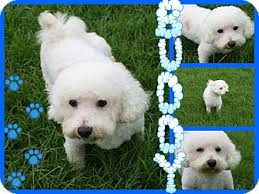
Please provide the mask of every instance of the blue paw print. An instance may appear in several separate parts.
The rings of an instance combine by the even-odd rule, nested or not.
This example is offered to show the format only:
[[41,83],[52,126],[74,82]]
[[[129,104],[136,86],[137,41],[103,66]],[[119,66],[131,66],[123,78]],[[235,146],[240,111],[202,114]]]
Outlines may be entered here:
[[5,81],[5,85],[8,86],[9,91],[16,92],[19,90],[21,85],[22,85],[24,81],[19,77],[21,76],[15,75],[16,76],[12,75],[7,79]]
[[25,159],[27,160],[29,165],[38,165],[43,157],[43,156],[40,152],[39,150],[35,149],[31,149],[26,153],[24,155]]
[[21,133],[22,129],[22,128],[18,126],[19,125],[15,123],[13,124],[9,123],[11,124],[9,124],[5,127],[4,131],[7,136],[9,140],[15,140],[17,139],[19,134]]
[[40,118],[40,114],[44,111],[43,107],[38,103],[31,103],[27,108],[26,106],[26,111],[31,119],[38,119]]
[[9,176],[7,177],[8,181],[10,184],[12,188],[19,188],[23,185],[22,184],[25,180],[25,176],[20,172],[14,172]]

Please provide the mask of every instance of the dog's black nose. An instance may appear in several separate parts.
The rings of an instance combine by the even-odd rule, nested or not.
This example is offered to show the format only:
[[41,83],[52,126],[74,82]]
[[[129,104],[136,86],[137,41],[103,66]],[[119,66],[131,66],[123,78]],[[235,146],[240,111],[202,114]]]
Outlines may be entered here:
[[235,41],[230,41],[229,43],[228,41],[228,46],[231,48],[235,47],[236,43]]
[[78,133],[80,137],[86,138],[90,136],[92,132],[92,127],[79,127],[78,129]]
[[207,161],[207,163],[210,168],[214,168],[215,167],[217,162],[216,161],[216,160],[211,159]]

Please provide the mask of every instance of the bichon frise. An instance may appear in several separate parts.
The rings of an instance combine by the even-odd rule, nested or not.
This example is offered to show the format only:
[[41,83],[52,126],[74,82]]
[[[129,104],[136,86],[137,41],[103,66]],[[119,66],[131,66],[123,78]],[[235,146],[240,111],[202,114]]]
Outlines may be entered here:
[[215,53],[227,53],[238,47],[240,47],[246,43],[246,39],[248,39],[252,37],[254,33],[254,23],[240,8],[232,6],[224,6],[216,8],[212,10],[200,7],[196,5],[185,5],[180,17],[180,20],[183,25],[183,35],[187,38],[199,44],[198,49],[199,63],[205,63],[209,62],[209,57]]
[[52,119],[62,125],[62,130],[65,137],[65,142],[64,146],[69,160],[76,168],[84,168],[85,144],[95,144],[101,148],[106,149],[111,149],[119,147],[122,143],[130,139],[133,134],[144,132],[144,114],[149,105],[149,94],[144,91],[140,84],[122,64],[115,61],[112,55],[110,47],[106,41],[95,33],[88,33],[84,22],[77,17],[73,16],[69,17],[65,14],[58,13],[54,15],[48,12],[42,12],[38,18],[41,29],[38,35],[41,46],[41,63],[42,71],[49,97],[48,99],[50,104],[48,112],[49,119]]
[[210,113],[212,108],[216,108],[217,112],[221,110],[222,106],[222,98],[221,96],[225,94],[227,92],[229,92],[229,87],[227,83],[223,80],[218,80],[212,81],[214,80],[209,80],[203,94],[203,98],[206,106],[206,110],[209,114]]
[[231,170],[239,164],[241,160],[241,156],[239,151],[237,151],[235,146],[224,131],[194,131],[192,132],[184,132],[184,139],[182,149],[186,155],[186,159],[183,167],[180,171],[181,176],[182,188],[183,189],[234,189],[233,179],[232,175]]

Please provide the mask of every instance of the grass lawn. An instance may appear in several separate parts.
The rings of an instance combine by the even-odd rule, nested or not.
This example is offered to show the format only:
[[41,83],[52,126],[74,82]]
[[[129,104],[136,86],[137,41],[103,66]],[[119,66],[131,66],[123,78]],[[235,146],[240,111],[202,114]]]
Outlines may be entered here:
[[249,132],[241,131],[243,132],[237,131],[228,131],[227,133],[240,152],[242,157],[242,159],[239,165],[232,172],[233,177],[234,181],[235,189],[242,189],[247,188],[245,189],[250,189],[254,188],[254,136],[254,132]]
[[[175,112],[176,117],[178,118],[183,126],[254,126],[254,69],[223,69],[219,68],[213,69],[203,69],[197,68],[187,69],[183,69],[179,69],[176,73],[183,88],[184,96],[181,108]],[[214,111],[210,114],[207,113],[205,109],[205,104],[203,100],[203,92],[207,85],[209,79],[215,80],[222,79],[228,83],[230,92],[222,96],[223,104],[222,111],[217,113]]]
[[[5,123],[16,122],[24,129],[18,140],[11,142],[5,138],[5,177],[15,171],[21,170],[27,176],[22,189],[146,189],[164,189],[166,184],[166,175],[152,160],[154,155],[158,150],[158,142],[156,136],[156,129],[158,120],[161,115],[157,107],[157,97],[152,94],[151,106],[146,116],[146,130],[144,143],[139,141],[136,137],[131,141],[122,145],[119,149],[107,151],[99,149],[95,146],[87,146],[86,161],[86,168],[79,172],[73,171],[67,160],[63,145],[64,141],[60,126],[53,122],[48,120],[46,112],[47,107],[46,94],[44,90],[44,82],[41,75],[39,51],[40,47],[35,38],[35,33],[40,29],[37,20],[39,13],[45,10],[66,12],[81,17],[87,24],[90,31],[94,31],[105,38],[111,46],[115,57],[119,61],[123,62],[141,83],[145,89],[155,92],[157,83],[157,77],[162,70],[159,63],[157,39],[154,35],[156,24],[155,13],[157,6],[26,6],[8,6],[5,10],[5,75],[6,79],[10,74],[19,74],[25,82],[18,93],[13,93],[5,90]],[[244,168],[239,168],[234,172],[235,179],[240,184],[240,188],[251,188],[251,177],[246,176],[245,170],[253,171],[253,145],[251,133],[243,132],[242,139],[237,137],[241,134],[232,132],[231,137],[240,148],[247,151],[242,151]],[[234,91],[234,86],[247,88],[246,98],[241,97],[245,103],[253,97],[247,94],[253,92],[252,75],[252,70],[244,70],[245,74],[240,74],[232,70],[226,70],[234,72],[224,74],[230,78],[229,83],[231,92],[224,98],[224,102],[231,101],[230,95],[239,96],[238,87]],[[194,78],[202,69],[192,74],[193,69],[182,69],[178,71],[180,81],[186,89],[183,106],[179,111],[179,120],[185,126],[189,118],[185,117],[180,111],[184,111],[188,97],[188,82],[196,82]],[[29,148],[38,148],[43,154],[43,159],[38,167],[29,167],[23,155]],[[39,120],[30,120],[24,109],[32,102],[39,102],[46,109]],[[200,74],[199,78],[203,77],[204,81],[199,80],[198,84],[203,90],[208,78],[204,75]],[[197,94],[195,97],[200,112],[204,111],[204,107]],[[239,78],[242,85],[236,85],[230,82]],[[245,115],[253,111],[244,105]],[[227,112],[227,106],[224,106],[222,112]],[[254,124],[251,116],[248,123]],[[245,84],[247,74],[249,84]],[[224,125],[224,121],[219,124]]]
[[[247,40],[246,44],[245,44],[240,48],[239,48],[234,51],[227,54],[214,54],[214,55],[210,57],[210,63],[253,63],[254,61],[254,37],[251,39]],[[184,37],[182,39],[184,52],[183,55],[183,63],[198,63],[198,53],[197,48],[198,50],[198,45]],[[240,7],[243,11],[247,13],[249,17],[253,19],[254,17],[254,7],[251,5],[236,5],[234,6]],[[201,5],[201,7],[204,7],[212,9],[219,6],[220,5]]]

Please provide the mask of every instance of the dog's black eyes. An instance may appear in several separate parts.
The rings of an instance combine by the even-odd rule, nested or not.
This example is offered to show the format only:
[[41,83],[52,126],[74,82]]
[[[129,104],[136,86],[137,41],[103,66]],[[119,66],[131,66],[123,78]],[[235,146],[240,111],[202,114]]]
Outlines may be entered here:
[[220,33],[223,33],[223,29],[220,29],[216,32]]
[[69,103],[72,107],[77,107],[78,106],[78,102],[75,100],[70,100]]
[[224,89],[222,88],[224,87],[220,87],[220,90]]
[[220,146],[219,148],[218,146],[215,150],[217,151],[215,152],[220,152],[221,150]]
[[198,152],[203,152],[205,150],[203,148],[199,148],[195,150]]
[[99,107],[105,107],[107,105],[107,101],[105,100],[101,100],[97,101],[97,104],[95,104]]
[[238,26],[236,26],[232,29],[236,31],[238,28]]

